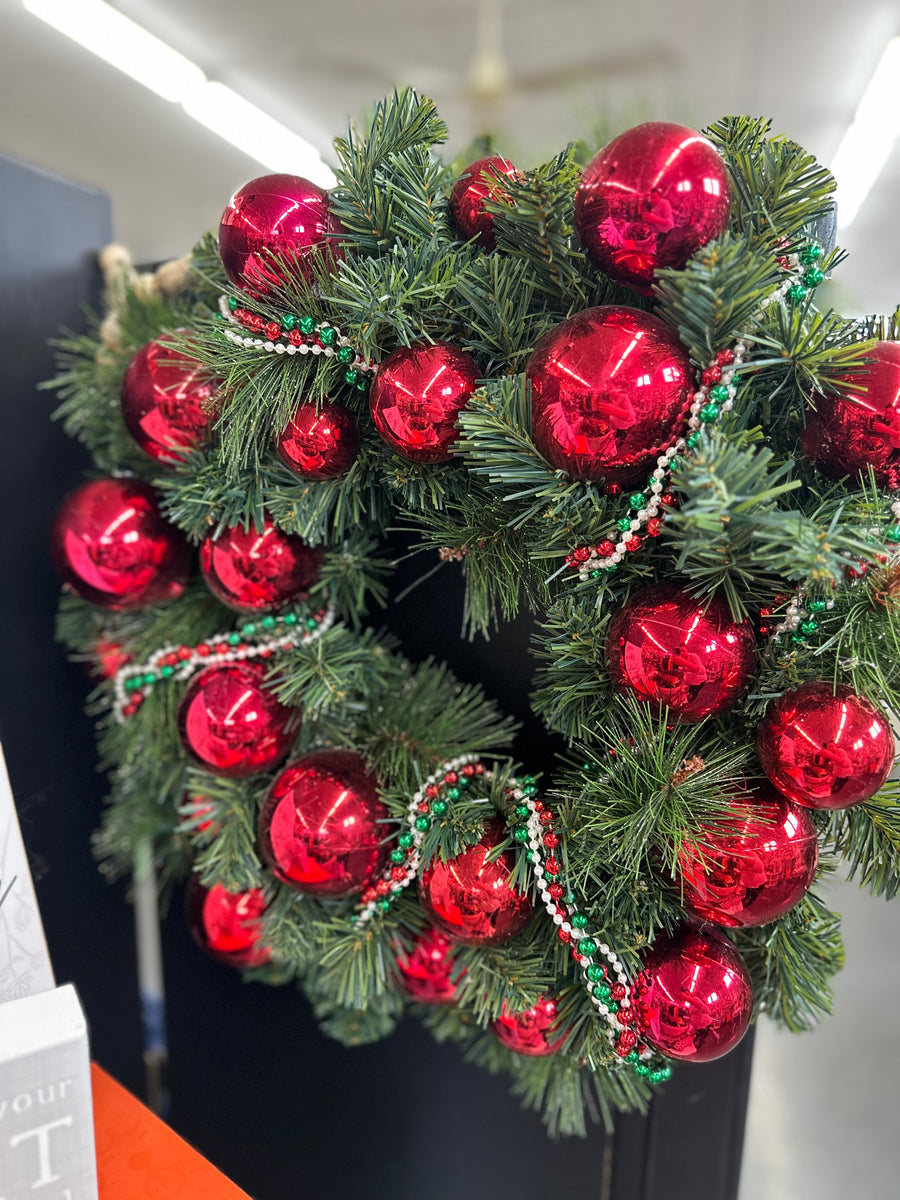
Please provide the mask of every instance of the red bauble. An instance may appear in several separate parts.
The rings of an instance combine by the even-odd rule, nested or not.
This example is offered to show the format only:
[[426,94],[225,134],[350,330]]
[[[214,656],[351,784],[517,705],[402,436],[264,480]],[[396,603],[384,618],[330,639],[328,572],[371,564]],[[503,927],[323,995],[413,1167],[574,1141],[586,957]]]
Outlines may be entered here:
[[277,455],[289,470],[306,480],[323,480],[339,477],[347,471],[356,456],[360,441],[360,431],[352,415],[345,406],[336,401],[324,400],[317,405],[314,401],[302,401],[287,426],[276,440]]
[[411,997],[421,1003],[443,1005],[454,1003],[457,996],[458,982],[454,983],[451,977],[453,966],[453,946],[449,939],[436,929],[426,928],[416,939],[412,951],[408,954],[402,951],[397,955],[397,963],[403,988]]
[[138,609],[182,595],[190,569],[191,551],[179,532],[162,517],[153,488],[134,478],[111,478],[86,482],[69,495],[58,508],[51,530],[50,547],[54,565],[63,582],[82,599],[113,611]]
[[215,412],[217,382],[210,379],[201,364],[170,345],[173,335],[164,335],[144,346],[134,357],[124,377],[121,390],[121,404],[124,421],[130,433],[142,450],[155,459],[171,462],[183,461],[183,456],[176,451],[197,447],[204,441]]
[[371,413],[378,433],[387,444],[405,458],[422,463],[449,461],[458,433],[455,422],[476,388],[479,377],[477,363],[467,354],[452,344],[439,343],[419,343],[397,349],[382,362],[375,375],[370,392]]
[[268,612],[276,610],[288,603],[305,597],[317,579],[322,559],[322,549],[308,546],[301,538],[283,532],[266,516],[262,532],[236,525],[217,536],[209,535],[200,545],[200,566],[208,587],[222,603],[239,612]]
[[695,914],[726,927],[748,927],[766,924],[782,916],[800,901],[813,882],[818,861],[817,829],[806,810],[793,806],[774,789],[763,784],[750,799],[733,799],[732,804],[741,816],[729,818],[729,833],[707,832],[699,842],[683,842],[678,857],[675,877],[685,907]]
[[486,250],[493,250],[495,246],[493,216],[485,207],[485,200],[509,201],[509,194],[503,186],[503,178],[521,178],[521,171],[502,156],[494,155],[477,160],[469,165],[453,186],[450,197],[450,210],[455,226],[465,239],[477,238],[477,243]]
[[801,439],[802,449],[827,476],[836,479],[849,475],[855,477],[871,467],[879,484],[896,487],[900,462],[900,342],[879,341],[869,351],[873,361],[866,374],[848,377],[845,382],[845,394],[841,396],[814,393],[814,409],[807,411],[807,424]]
[[259,816],[259,836],[262,853],[277,878],[297,891],[323,897],[344,897],[360,891],[384,868],[388,850],[388,811],[378,797],[377,782],[361,756],[346,749],[328,749],[311,752],[289,763],[273,783]]
[[268,668],[259,661],[246,661],[212,665],[193,678],[187,688],[178,708],[178,728],[183,745],[194,760],[211,773],[232,778],[243,778],[272,768],[288,753],[299,724],[299,711],[282,704],[271,690],[263,685]]
[[887,716],[875,705],[848,686],[821,682],[808,682],[772,701],[758,729],[757,748],[762,767],[773,784],[790,800],[815,809],[842,809],[870,798],[884,783],[894,762],[895,742]]
[[197,876],[192,876],[188,884],[187,897],[188,919],[192,934],[198,945],[212,957],[229,965],[244,968],[260,967],[270,961],[271,949],[261,943],[260,921],[266,905],[262,890],[256,888],[233,894],[219,884],[208,889],[201,884]]
[[253,179],[236,192],[225,209],[219,230],[219,250],[225,272],[234,284],[255,297],[263,297],[283,283],[281,266],[277,258],[296,259],[301,272],[308,282],[312,281],[311,263],[314,258],[326,264],[341,256],[340,245],[332,238],[344,232],[340,222],[330,213],[327,192],[305,178],[286,174],[272,174]]
[[132,655],[120,643],[103,638],[99,638],[95,644],[94,649],[95,662],[91,668],[91,673],[104,679],[112,679],[117,675],[118,671],[133,660]]
[[644,968],[635,981],[632,1000],[636,1013],[637,1032],[654,1048],[670,1058],[698,1062],[714,1060],[732,1050],[745,1034],[751,1018],[753,1001],[750,977],[743,959],[731,943],[719,934],[687,928],[670,937],[657,940],[645,959]]
[[690,359],[673,329],[658,319],[628,306],[603,306],[581,311],[546,333],[538,342],[525,370],[532,402],[533,439],[539,451],[553,466],[580,480],[627,482],[647,474],[656,457],[683,427],[691,404],[692,384]]
[[511,848],[489,861],[489,855],[507,835],[502,820],[492,818],[485,822],[483,835],[477,843],[445,863],[436,857],[422,873],[419,885],[420,900],[431,921],[455,942],[471,945],[494,945],[509,941],[525,928],[535,911],[531,899],[510,885],[509,876],[515,865],[515,856]]
[[731,190],[725,163],[707,138],[687,127],[663,122],[648,122],[624,132],[597,153],[587,166],[575,197],[575,226],[590,258],[612,278],[650,295],[656,272],[662,268],[681,268],[700,247],[725,232],[731,204]]
[[754,626],[746,620],[735,623],[724,600],[716,597],[704,602],[691,597],[678,583],[668,581],[638,590],[614,616],[609,626],[606,649],[610,677],[617,691],[650,703],[658,712],[667,707],[670,716],[685,723],[693,723],[728,710],[748,686],[756,662]]
[[490,1023],[490,1028],[501,1043],[509,1049],[526,1056],[546,1056],[559,1051],[565,1037],[558,1034],[558,1008],[556,998],[544,995],[533,1007],[517,1013],[510,1013],[504,1004],[501,1015]]

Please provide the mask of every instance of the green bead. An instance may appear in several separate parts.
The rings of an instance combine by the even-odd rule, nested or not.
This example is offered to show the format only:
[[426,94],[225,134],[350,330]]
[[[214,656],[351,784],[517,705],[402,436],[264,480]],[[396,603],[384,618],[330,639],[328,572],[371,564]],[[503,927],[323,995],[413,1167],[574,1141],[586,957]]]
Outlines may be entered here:
[[282,617],[283,623],[287,626],[295,626],[298,622],[298,617],[296,613],[288,612]]
[[818,600],[813,600],[808,603],[807,607],[810,612],[815,613],[825,611],[827,607],[827,603],[825,600],[817,599]]
[[301,332],[305,335],[310,335],[315,331],[316,323],[314,318],[310,316],[304,316],[299,319],[299,325]]
[[262,619],[260,623],[264,629],[270,630],[276,628],[276,619],[272,616],[267,616]]
[[656,1084],[662,1082],[666,1077],[661,1070],[655,1070],[650,1072],[649,1078],[651,1083]]
[[391,902],[388,897],[384,897],[376,902],[376,906],[383,914],[389,910]]
[[447,789],[447,794],[450,800],[457,800],[461,797],[461,792],[458,786],[452,786]]
[[804,635],[798,632],[794,632],[796,633],[791,634],[791,641],[797,644],[802,644],[806,641]]
[[406,849],[410,848],[414,843],[414,838],[411,832],[403,832],[397,840],[400,846]]
[[538,793],[538,788],[536,784],[532,783],[527,783],[522,789],[524,795],[531,797]]
[[337,338],[337,331],[332,327],[326,326],[318,331],[318,337],[322,344],[326,346],[333,346]]
[[439,799],[432,802],[432,812],[439,817],[445,815],[449,806],[446,800]]
[[619,1003],[613,1000],[609,1000],[607,1004],[608,1011],[612,1014],[619,1012]]
[[637,1049],[633,1049],[625,1056],[625,1063],[633,1063],[637,1062],[639,1057]]
[[631,529],[631,517],[624,517],[618,519],[616,522],[616,528],[621,532],[625,532]]
[[590,957],[597,951],[597,944],[595,940],[591,938],[584,938],[578,942],[578,952],[583,957]]
[[527,805],[523,804],[518,804],[515,809],[515,814],[517,818],[524,820],[530,816],[531,811]]
[[391,852],[391,861],[399,866],[404,863],[406,859],[406,853],[401,849],[397,849]]
[[789,301],[793,304],[798,304],[805,298],[807,291],[803,284],[795,283],[789,287],[786,294]]
[[729,390],[727,385],[719,384],[712,387],[709,392],[709,398],[716,403],[723,403],[729,399]]
[[307,618],[304,623],[306,629],[310,632],[314,631],[318,626],[318,621],[314,618]]
[[822,250],[818,244],[814,243],[810,243],[802,249],[799,255],[800,262],[804,265],[814,265],[821,256]]
[[632,510],[636,511],[642,508],[646,501],[645,494],[641,492],[634,492],[629,498],[629,504]]
[[167,665],[162,667],[160,672],[161,676],[165,679],[171,677],[174,673],[174,669],[171,665]]
[[281,324],[283,329],[289,332],[293,330],[298,324],[298,318],[292,314],[285,314],[281,319]]
[[357,390],[361,392],[365,392],[369,385],[369,381],[365,374],[361,374],[356,383]]
[[231,295],[228,299],[228,307],[231,312],[233,312],[240,306],[240,302],[237,297]]
[[578,912],[571,917],[571,924],[577,929],[582,929],[586,927],[588,923],[588,918],[586,914]]
[[672,1067],[668,1064],[658,1070],[661,1076],[662,1076],[663,1080],[668,1080],[672,1075]]
[[684,461],[682,457],[677,454],[671,461],[669,465],[669,469],[671,473],[677,472],[680,468]]
[[699,414],[700,420],[706,423],[710,423],[716,421],[720,415],[720,410],[719,406],[713,403],[706,403],[700,410]]
[[240,644],[241,638],[241,634],[234,632],[228,635],[228,644],[232,646],[236,646]]
[[634,1074],[640,1077],[648,1076],[650,1073],[650,1067],[645,1063],[637,1062],[634,1067]]
[[430,827],[431,823],[429,817],[422,815],[415,819],[415,827],[417,831],[425,833]]
[[515,840],[521,843],[527,842],[529,838],[529,832],[527,828],[521,826],[516,828],[513,835]]
[[824,273],[818,266],[811,266],[803,273],[802,278],[803,282],[807,287],[812,288],[821,283],[824,278]]
[[249,622],[241,627],[241,634],[246,637],[251,637],[255,635],[257,631],[257,627],[255,623]]
[[457,786],[461,789],[465,789],[469,787],[470,782],[469,778],[465,776],[460,776],[458,782]]
[[885,532],[884,539],[888,542],[900,542],[900,524],[892,524]]
[[337,352],[336,356],[339,362],[344,365],[351,364],[354,360],[355,356],[355,352],[351,346],[342,346]]
[[686,441],[687,447],[694,450],[701,440],[701,434],[699,430],[696,430],[687,437]]
[[576,896],[571,892],[564,895],[564,902],[571,907],[575,905],[576,901]]
[[143,681],[145,685],[151,686],[157,682],[157,675],[153,672],[147,672],[143,677]]
[[586,969],[586,977],[592,982],[599,982],[603,980],[603,968],[601,965],[591,963]]
[[357,370],[350,368],[345,373],[344,378],[347,383],[351,385],[356,384],[359,378],[359,374]]
[[799,629],[801,633],[807,636],[816,632],[819,627],[818,622],[813,618],[808,618],[800,622]]
[[610,573],[618,569],[618,563],[613,563],[601,569],[601,573]]

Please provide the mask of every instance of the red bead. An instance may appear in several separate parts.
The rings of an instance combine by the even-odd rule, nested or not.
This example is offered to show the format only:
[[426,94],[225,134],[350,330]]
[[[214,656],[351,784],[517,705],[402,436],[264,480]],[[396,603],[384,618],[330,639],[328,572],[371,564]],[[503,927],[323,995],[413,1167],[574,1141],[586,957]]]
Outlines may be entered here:
[[371,903],[377,899],[378,893],[374,887],[369,886],[363,890],[360,897],[363,903]]
[[579,546],[572,551],[572,558],[577,564],[585,561],[591,556],[591,549],[587,546]]
[[635,552],[641,548],[642,544],[642,538],[635,534],[633,534],[626,544],[626,550],[629,552]]
[[538,813],[542,812],[544,808],[543,802],[539,800],[533,800],[532,805],[534,811]]
[[660,938],[653,946],[645,960],[644,968],[635,982],[633,995],[639,1033],[652,1047],[667,1056],[688,1061],[708,1061],[724,1055],[742,1039],[749,1025],[753,999],[749,975],[742,959],[732,944],[721,935],[684,928],[670,938]]
[[475,773],[480,776],[484,774],[485,769],[483,763],[476,763],[475,766]]
[[287,426],[275,441],[278,456],[288,469],[303,479],[320,480],[339,477],[347,471],[357,455],[360,441],[359,427],[348,409],[337,401],[323,400],[317,404],[311,400],[301,402]]
[[139,446],[151,457],[166,462],[180,462],[184,457],[176,450],[196,448],[204,442],[217,409],[217,389],[219,384],[200,363],[173,347],[173,334],[164,334],[139,349],[126,371],[121,388],[121,408],[126,427]]
[[657,271],[662,268],[681,268],[698,249],[726,230],[732,194],[725,163],[707,138],[688,128],[665,122],[648,122],[624,132],[596,154],[586,168],[575,197],[575,224],[579,237],[592,260],[614,279],[650,296]]
[[288,335],[288,341],[293,346],[298,347],[304,344],[306,340],[302,332],[294,328]]
[[701,383],[705,386],[709,387],[719,382],[722,377],[722,369],[717,365],[708,368],[703,371],[701,375]]
[[221,656],[227,655],[231,652],[231,647],[225,642],[223,642],[216,645],[216,653]]
[[620,1008],[619,1012],[616,1015],[619,1023],[627,1026],[635,1022],[636,1018],[636,1014],[634,1009],[629,1007],[630,1008]]
[[504,1003],[501,1015],[490,1023],[491,1030],[502,1044],[517,1053],[528,1056],[544,1056],[552,1054],[559,1050],[564,1040],[564,1034],[559,1031],[559,1018],[557,1001],[553,997],[543,996],[532,1008],[512,1014]]
[[[218,825],[211,816],[214,810],[212,800],[207,796],[196,796],[186,795],[185,802],[192,811],[192,820],[197,821],[194,827],[197,832],[218,832]],[[204,818],[198,822],[196,818]]]
[[274,174],[256,178],[237,191],[230,201],[222,217],[219,233],[219,249],[226,275],[237,286],[256,297],[264,296],[284,282],[282,260],[295,264],[308,284],[313,282],[313,259],[319,265],[329,265],[342,256],[339,244],[331,238],[344,232],[339,222],[330,212],[327,193],[313,183],[301,177],[285,174]]
[[733,350],[729,348],[725,348],[716,353],[716,362],[721,366],[729,365],[735,361],[735,355]]
[[625,998],[626,994],[626,989],[624,985],[620,983],[616,983],[611,986],[611,998],[618,1002]]
[[219,885],[206,889],[195,874],[190,880],[187,891],[187,912],[192,935],[199,946],[216,960],[237,967],[247,969],[262,966],[271,959],[271,951],[261,940],[261,919],[266,907],[265,897],[260,889],[255,888],[244,892],[232,893]]
[[420,342],[394,351],[378,366],[370,391],[370,409],[376,429],[384,442],[403,457],[417,462],[432,463],[449,461],[458,435],[456,420],[476,389],[479,373],[475,360],[455,346],[445,342],[429,343]]
[[544,866],[546,872],[552,875],[557,875],[559,872],[559,865],[555,858],[551,857],[546,860]]
[[127,717],[133,716],[136,710],[134,703],[132,701],[125,704],[122,710],[123,715]]
[[450,210],[453,221],[460,234],[467,240],[476,237],[477,244],[489,251],[495,248],[493,216],[485,207],[485,200],[495,200],[509,202],[509,194],[503,185],[504,177],[515,179],[521,178],[521,172],[511,163],[499,156],[495,155],[480,159],[470,164],[455,183],[450,195]]
[[178,728],[183,745],[193,759],[211,773],[233,778],[243,778],[272,768],[288,753],[299,724],[299,710],[282,705],[273,692],[264,686],[265,670],[261,663],[245,661],[211,665],[195,676],[188,685],[178,709]]
[[545,810],[540,813],[539,820],[542,826],[551,826],[554,820],[554,814],[552,810]]
[[549,885],[548,892],[552,899],[557,900],[561,899],[564,894],[564,887],[557,883]]
[[210,655],[211,651],[211,647],[204,643],[200,643],[196,648],[196,653],[201,657],[206,657]]
[[323,556],[322,548],[310,546],[297,536],[284,533],[266,516],[262,532],[236,525],[216,537],[209,535],[200,545],[200,566],[208,587],[221,602],[236,611],[264,613],[274,611],[288,603],[304,598],[317,579]]
[[95,662],[94,673],[105,679],[113,679],[118,671],[132,661],[132,655],[124,649],[120,643],[101,638],[95,644],[94,650]]
[[235,309],[233,314],[232,314],[239,323],[246,325],[252,315],[250,311],[240,306],[239,308]]
[[280,338],[281,334],[281,328],[276,322],[270,322],[265,325],[264,333],[267,339],[274,342]]
[[[427,928],[416,937],[411,953],[400,951],[396,959],[403,988],[414,999],[421,1003],[432,1004],[452,1004],[456,999],[459,985],[451,980],[454,956],[453,944],[444,934],[433,928]],[[460,979],[465,973],[464,969],[460,974]]]
[[264,324],[264,318],[258,314],[251,314],[248,319],[247,323],[252,332],[262,332]]
[[621,1054],[624,1050],[626,1054],[634,1048],[637,1042],[637,1035],[632,1029],[625,1029],[619,1033],[616,1040],[617,1052]]
[[546,847],[552,850],[558,846],[560,841],[559,836],[551,832],[543,834],[543,842]]
[[461,775],[470,780],[475,774],[475,768],[473,764],[465,764],[461,770]]
[[[440,793],[439,787],[434,784],[429,784],[425,790],[425,795],[430,798],[433,799],[438,797]],[[427,812],[427,805],[426,810]]]
[[393,881],[398,883],[403,881],[407,875],[407,871],[405,867],[401,866],[394,866],[391,871],[391,877]]
[[661,517],[651,517],[646,524],[646,531],[649,536],[654,537],[659,536],[660,531],[663,520]]
[[420,813],[426,814],[430,812],[430,805],[425,802],[419,802],[416,807]]
[[191,658],[193,652],[190,647],[184,646],[178,647],[177,655],[180,661],[184,661]]
[[573,935],[571,930],[566,930],[560,927],[557,929],[558,939],[568,944],[573,941]]
[[604,489],[604,494],[609,497],[613,498],[621,495],[623,489],[621,484],[617,482],[608,482]]
[[162,518],[154,490],[147,484],[132,478],[107,478],[84,483],[65,498],[56,513],[50,534],[50,549],[54,565],[63,583],[83,599],[111,611],[134,610],[181,596],[189,573],[192,552],[177,529]]
[[673,492],[664,492],[659,497],[660,504],[667,508],[677,508],[679,505],[679,499]]
[[754,630],[749,621],[734,622],[725,600],[717,597],[701,603],[672,581],[640,589],[615,613],[609,627],[606,646],[608,669],[615,689],[622,695],[632,695],[651,704],[660,712],[666,706],[672,718],[691,724],[730,708],[748,686],[756,661]]
[[459,776],[457,772],[453,771],[447,771],[444,776],[444,781],[449,785],[456,785],[459,781]]
[[646,474],[651,461],[683,425],[691,402],[691,367],[689,357],[673,329],[649,314],[623,306],[604,306],[581,311],[547,332],[538,342],[525,370],[531,390],[534,441],[541,454],[555,467],[574,478],[597,482],[604,478],[630,482]]
[[770,702],[758,731],[757,749],[762,768],[775,786],[792,801],[817,809],[842,809],[870,798],[885,783],[894,761],[894,739],[888,718],[876,705],[849,686],[810,681]]
[[[381,872],[387,856],[384,822],[389,814],[378,796],[377,782],[360,755],[346,749],[317,750],[292,761],[274,780],[259,816],[259,838],[263,856],[277,878],[299,892],[324,897],[343,897],[361,891]],[[380,879],[375,885],[375,893],[380,897],[390,892],[390,882]]]
[[615,543],[609,539],[605,539],[596,545],[595,552],[602,560],[610,557],[615,553]]
[[524,929],[533,915],[533,906],[529,897],[509,884],[509,876],[515,865],[515,853],[509,848],[491,860],[489,856],[497,845],[507,838],[503,822],[493,817],[485,822],[483,835],[478,842],[445,863],[436,858],[422,873],[419,888],[421,902],[431,921],[454,941],[472,945],[494,945],[509,941]]

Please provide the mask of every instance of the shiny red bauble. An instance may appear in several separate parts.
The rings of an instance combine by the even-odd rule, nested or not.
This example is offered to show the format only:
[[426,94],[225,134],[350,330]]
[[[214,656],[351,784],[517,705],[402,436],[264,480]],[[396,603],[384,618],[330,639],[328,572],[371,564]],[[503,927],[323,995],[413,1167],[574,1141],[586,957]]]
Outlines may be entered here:
[[340,247],[334,236],[344,233],[340,222],[330,213],[327,192],[305,178],[287,174],[271,174],[251,180],[235,193],[222,216],[219,233],[219,250],[225,273],[234,284],[255,297],[263,297],[283,282],[284,269],[280,259],[295,261],[306,281],[312,281],[312,264],[314,260],[326,266],[340,256]]
[[509,1049],[526,1056],[544,1056],[552,1054],[559,1050],[565,1038],[558,1031],[558,1007],[556,999],[551,996],[544,996],[531,1008],[511,1014],[504,1003],[501,1015],[490,1023],[490,1028],[501,1043]]
[[495,847],[507,837],[503,821],[491,818],[485,822],[483,835],[477,843],[445,863],[436,857],[422,873],[419,885],[420,900],[430,920],[455,942],[471,945],[495,945],[509,941],[522,931],[531,919],[534,909],[531,899],[510,884],[510,875],[515,865],[515,854],[508,848],[497,857],[490,858]]
[[200,544],[199,561],[207,586],[222,603],[239,612],[262,613],[274,611],[293,601],[304,598],[317,579],[323,556],[321,548],[308,546],[299,536],[284,533],[266,516],[263,531],[234,526],[217,536],[210,535]]
[[54,565],[64,584],[86,601],[114,611],[138,609],[181,596],[190,570],[191,552],[178,530],[161,516],[155,491],[147,484],[132,478],[106,478],[85,483],[67,496],[58,509],[51,529],[50,548]]
[[450,210],[455,227],[465,239],[477,238],[477,244],[486,250],[493,250],[495,246],[493,215],[485,207],[485,200],[509,201],[509,194],[503,185],[504,178],[521,178],[521,171],[502,156],[494,155],[477,160],[469,165],[453,186],[450,197]]
[[807,424],[801,439],[802,449],[826,475],[836,480],[848,475],[855,477],[872,467],[878,483],[896,487],[900,476],[900,342],[879,341],[868,351],[873,360],[866,373],[846,378],[842,396],[814,393],[813,406],[807,413]]
[[421,343],[396,349],[379,365],[370,390],[370,409],[377,431],[385,443],[405,458],[422,463],[444,462],[451,458],[453,445],[459,435],[456,426],[457,418],[476,389],[479,376],[477,363],[467,354],[451,343]]
[[191,757],[209,772],[231,778],[243,778],[272,768],[288,753],[299,725],[299,710],[282,704],[271,690],[263,685],[268,670],[262,662],[247,660],[212,665],[194,677],[188,685],[178,708],[178,728],[182,743]]
[[204,441],[216,411],[217,381],[211,380],[203,365],[173,347],[173,335],[163,335],[140,349],[128,367],[121,387],[121,405],[123,418],[130,433],[142,450],[155,459],[172,462],[184,460],[178,451],[196,448]]
[[681,268],[700,247],[725,232],[730,211],[731,191],[726,165],[711,143],[697,131],[667,122],[648,122],[622,133],[596,154],[585,169],[575,197],[575,227],[589,257],[611,277],[649,295],[657,272],[662,268]]
[[276,449],[279,459],[293,473],[306,480],[316,481],[336,478],[346,473],[356,456],[360,441],[359,427],[349,410],[338,401],[324,400],[317,404],[312,401],[301,402],[285,429],[276,439]]
[[659,454],[682,429],[691,403],[692,381],[690,360],[675,331],[657,318],[626,306],[602,306],[581,311],[547,332],[538,342],[525,370],[531,395],[533,438],[538,450],[553,466],[578,480],[627,482],[647,475]]
[[717,597],[702,601],[695,599],[676,582],[666,582],[639,589],[613,617],[608,630],[606,648],[607,662],[613,686],[620,694],[631,695],[682,722],[691,724],[723,712],[732,706],[748,686],[756,663],[754,630],[749,620],[734,621],[725,601]]
[[421,1003],[443,1005],[456,1002],[459,983],[452,980],[454,947],[449,939],[437,929],[427,928],[418,935],[410,952],[401,951],[397,956],[397,964],[400,974],[402,987],[414,999]]
[[188,884],[187,897],[188,920],[194,939],[201,948],[218,961],[240,968],[254,968],[266,964],[271,958],[270,948],[262,944],[260,926],[266,903],[261,890],[256,888],[232,894],[219,884],[206,889],[196,876],[192,876]]
[[635,981],[632,998],[636,1014],[636,1031],[655,1049],[669,1057],[686,1061],[701,1062],[719,1058],[735,1047],[747,1031],[751,1018],[753,1001],[750,977],[743,959],[729,940],[716,933],[685,928],[671,937],[658,939],[645,958],[643,969]]
[[321,897],[344,897],[360,891],[385,867],[388,851],[388,811],[378,797],[377,782],[361,756],[347,749],[327,749],[311,752],[289,763],[273,782],[259,817],[259,836],[262,853],[276,877],[297,891]]
[[731,801],[737,815],[728,818],[728,832],[708,831],[697,842],[683,841],[678,855],[675,876],[684,906],[693,913],[724,927],[749,927],[771,923],[798,904],[813,883],[818,861],[817,829],[806,810],[794,806],[773,788],[763,784],[748,798],[736,798]]
[[817,809],[842,809],[870,798],[886,780],[894,761],[895,743],[888,718],[876,705],[847,685],[835,685],[825,682],[808,682],[771,701],[758,730],[757,750],[764,772],[781,793],[797,803]]

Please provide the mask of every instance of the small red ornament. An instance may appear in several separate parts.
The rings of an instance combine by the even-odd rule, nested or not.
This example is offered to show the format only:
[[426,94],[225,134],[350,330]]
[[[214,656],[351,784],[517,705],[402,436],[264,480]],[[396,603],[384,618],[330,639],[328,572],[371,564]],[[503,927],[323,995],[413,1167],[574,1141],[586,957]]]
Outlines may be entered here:
[[493,226],[493,215],[485,207],[485,200],[510,201],[509,193],[503,186],[504,177],[513,179],[521,178],[521,171],[502,156],[494,155],[477,160],[469,165],[453,186],[450,197],[450,211],[456,228],[465,239],[476,238],[478,245],[489,251],[495,249],[495,238]]
[[232,778],[243,778],[272,768],[288,753],[299,724],[299,711],[281,703],[272,691],[263,685],[268,668],[262,663],[246,660],[242,662],[213,664],[194,677],[188,685],[178,709],[178,728],[183,745],[193,759],[211,773]]
[[648,122],[624,132],[599,151],[587,165],[575,197],[575,226],[590,258],[610,276],[649,296],[659,268],[681,268],[701,246],[725,232],[732,198],[726,165],[711,143],[699,133],[683,126],[662,122]]
[[410,953],[398,952],[397,965],[400,972],[402,986],[411,997],[421,1003],[444,1005],[455,1002],[459,985],[451,980],[453,965],[453,946],[449,939],[439,931],[429,927],[419,934]]
[[67,496],[58,509],[51,529],[50,546],[53,563],[64,584],[86,601],[114,611],[138,609],[180,596],[190,571],[191,550],[178,531],[161,516],[155,491],[147,484],[132,478],[106,478],[85,483]]
[[884,783],[894,762],[895,744],[889,721],[877,706],[849,686],[810,681],[770,702],[758,731],[757,750],[764,772],[779,790],[796,803],[818,809],[842,809],[870,798]]
[[484,822],[484,833],[478,842],[447,862],[435,858],[422,874],[419,885],[420,900],[431,921],[455,942],[471,945],[495,945],[509,941],[525,928],[535,911],[531,899],[510,885],[509,876],[515,865],[515,855],[510,848],[489,861],[488,855],[507,837],[502,820],[492,818]]
[[633,997],[638,1033],[651,1047],[672,1058],[697,1062],[714,1060],[732,1050],[745,1034],[751,1018],[753,1000],[750,978],[745,963],[730,941],[716,933],[685,928],[669,938],[662,938],[654,943],[634,984]]
[[324,400],[317,404],[312,401],[301,402],[287,426],[276,440],[276,449],[279,458],[290,471],[306,480],[322,480],[339,477],[348,470],[356,456],[360,441],[360,430],[350,411],[338,401]]
[[614,616],[610,624],[606,645],[607,661],[613,685],[620,694],[631,694],[661,710],[666,707],[671,717],[690,724],[721,713],[733,705],[748,685],[756,662],[754,629],[749,621],[734,622],[726,603],[718,597],[703,602],[692,597],[676,582],[666,582],[638,590]]
[[272,612],[292,601],[305,598],[318,577],[323,555],[321,548],[308,546],[299,536],[283,533],[266,515],[262,532],[236,525],[217,536],[209,535],[200,545],[200,565],[207,586],[222,603],[239,612]]
[[387,444],[405,458],[422,463],[447,462],[452,456],[452,447],[458,436],[456,421],[477,386],[479,376],[477,363],[467,354],[452,344],[419,342],[407,347],[400,347],[388,356],[377,369],[370,391],[371,413],[378,433]]
[[763,785],[749,799],[735,798],[731,803],[741,816],[729,818],[729,833],[707,832],[699,842],[683,842],[678,857],[675,876],[685,907],[693,913],[725,927],[749,927],[771,923],[798,904],[813,883],[818,860],[817,829],[806,810],[793,806],[773,788]]
[[890,484],[894,473],[900,466],[900,342],[879,341],[868,351],[873,361],[867,373],[847,377],[842,396],[815,393],[812,397],[814,408],[807,411],[807,423],[801,439],[802,451],[814,460],[821,471],[831,478],[855,477],[872,467],[878,484]]
[[388,811],[378,797],[377,782],[360,755],[345,749],[328,749],[311,752],[289,763],[274,781],[259,815],[259,836],[262,853],[277,878],[299,892],[325,897],[344,897],[361,891],[382,869],[387,859]]
[[204,441],[216,410],[216,390],[219,382],[211,379],[201,364],[173,347],[174,335],[166,334],[146,344],[134,357],[124,377],[121,390],[122,415],[129,431],[141,449],[153,458],[165,462],[183,461],[183,456],[176,451],[195,448]]
[[511,1013],[504,1004],[501,1015],[490,1023],[491,1030],[502,1044],[511,1050],[526,1056],[545,1056],[557,1052],[563,1044],[564,1035],[558,1033],[558,1007],[556,999],[551,996],[544,996],[532,1007],[517,1013]]
[[192,875],[187,888],[187,913],[192,934],[197,944],[213,958],[228,965],[247,969],[262,966],[271,960],[271,950],[261,942],[260,921],[267,903],[261,890],[256,888],[232,894],[219,884],[208,889],[201,884],[198,876]]
[[552,465],[575,478],[596,482],[604,478],[621,484],[641,477],[686,422],[692,391],[690,358],[673,329],[657,318],[627,306],[602,306],[581,311],[547,332],[538,342],[525,370],[531,393],[533,436],[536,447]]
[[236,192],[225,209],[219,229],[219,250],[226,276],[237,286],[255,297],[263,297],[284,282],[279,258],[295,260],[308,283],[312,281],[311,263],[314,258],[326,265],[341,257],[340,245],[334,238],[344,232],[340,222],[330,213],[327,192],[305,178],[286,174],[272,174],[253,179]]
[[103,638],[99,638],[95,644],[94,649],[95,660],[91,669],[91,673],[104,679],[113,679],[120,669],[132,661],[132,656],[120,643]]

